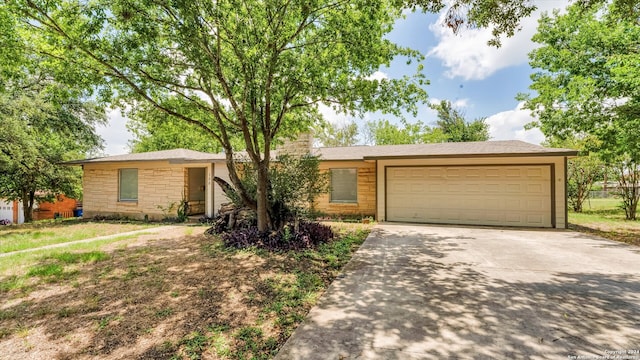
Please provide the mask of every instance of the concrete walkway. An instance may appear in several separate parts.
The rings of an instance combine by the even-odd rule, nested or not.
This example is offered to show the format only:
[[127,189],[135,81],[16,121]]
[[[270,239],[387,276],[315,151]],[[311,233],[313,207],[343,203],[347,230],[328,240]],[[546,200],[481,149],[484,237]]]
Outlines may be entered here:
[[527,359],[566,359],[579,355],[594,359],[600,356],[625,354],[630,359],[640,360],[640,248],[569,231],[521,230],[385,224],[376,227],[341,275],[331,286],[277,355],[275,359]]
[[40,247],[21,250],[5,253],[0,254],[0,258],[17,254],[30,252],[48,249],[63,247],[75,244],[92,242],[95,241],[111,239],[120,237],[124,237],[132,235],[141,234],[154,234],[169,231],[174,229],[179,226],[162,226],[160,227],[151,227],[149,228],[120,233],[102,236],[85,239],[74,241],[55,244],[48,245]]

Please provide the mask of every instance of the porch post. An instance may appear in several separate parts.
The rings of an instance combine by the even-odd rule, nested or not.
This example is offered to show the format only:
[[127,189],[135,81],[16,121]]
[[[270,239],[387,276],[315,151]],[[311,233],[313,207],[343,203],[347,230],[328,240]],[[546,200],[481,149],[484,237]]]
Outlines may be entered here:
[[206,175],[205,198],[205,212],[206,216],[210,217],[214,217],[214,183],[213,179],[215,175],[214,172],[214,163],[209,163],[206,168]]
[[13,223],[15,224],[19,224],[20,218],[19,219],[20,203],[16,200],[14,200],[12,210],[13,208]]

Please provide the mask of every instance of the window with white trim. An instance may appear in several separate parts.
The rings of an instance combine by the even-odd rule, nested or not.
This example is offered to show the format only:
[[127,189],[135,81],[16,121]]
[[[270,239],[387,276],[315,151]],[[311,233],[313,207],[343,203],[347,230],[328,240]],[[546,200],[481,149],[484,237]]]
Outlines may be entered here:
[[134,202],[138,200],[138,169],[127,168],[119,170],[119,201],[124,202]]
[[331,177],[331,186],[330,201],[336,203],[357,203],[357,168],[348,168],[346,169],[330,169]]

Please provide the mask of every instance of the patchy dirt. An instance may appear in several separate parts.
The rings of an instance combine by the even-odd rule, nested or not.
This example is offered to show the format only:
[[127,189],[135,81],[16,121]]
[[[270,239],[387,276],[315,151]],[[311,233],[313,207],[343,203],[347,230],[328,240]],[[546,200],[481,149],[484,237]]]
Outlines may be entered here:
[[[295,321],[285,325],[275,312],[264,311],[271,298],[281,296],[273,290],[291,285],[291,278],[310,271],[326,286],[336,274],[336,270],[311,258],[237,251],[227,252],[216,239],[202,234],[205,228],[177,228],[167,233],[140,236],[124,248],[121,243],[110,244],[105,250],[111,255],[108,260],[80,266],[76,276],[52,283],[42,281],[26,294],[16,290],[0,292],[0,357],[11,359],[163,359],[187,357],[209,359],[220,358],[235,346],[249,347],[251,341],[260,341],[275,349],[285,341],[296,322],[301,320],[311,304],[292,310]],[[229,334],[242,334],[234,337]]]
[[640,228],[630,226],[624,227],[602,223],[591,224],[587,223],[581,225],[569,224],[569,228],[572,230],[595,235],[611,240],[617,241],[633,245],[640,246]]

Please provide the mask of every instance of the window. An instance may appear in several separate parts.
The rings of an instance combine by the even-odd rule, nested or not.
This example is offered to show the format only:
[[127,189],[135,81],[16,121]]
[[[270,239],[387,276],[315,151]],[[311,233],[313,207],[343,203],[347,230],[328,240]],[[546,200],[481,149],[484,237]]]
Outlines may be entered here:
[[357,203],[357,169],[353,168],[354,169],[331,169],[331,202],[348,203]]
[[138,169],[119,169],[119,201],[138,201]]

